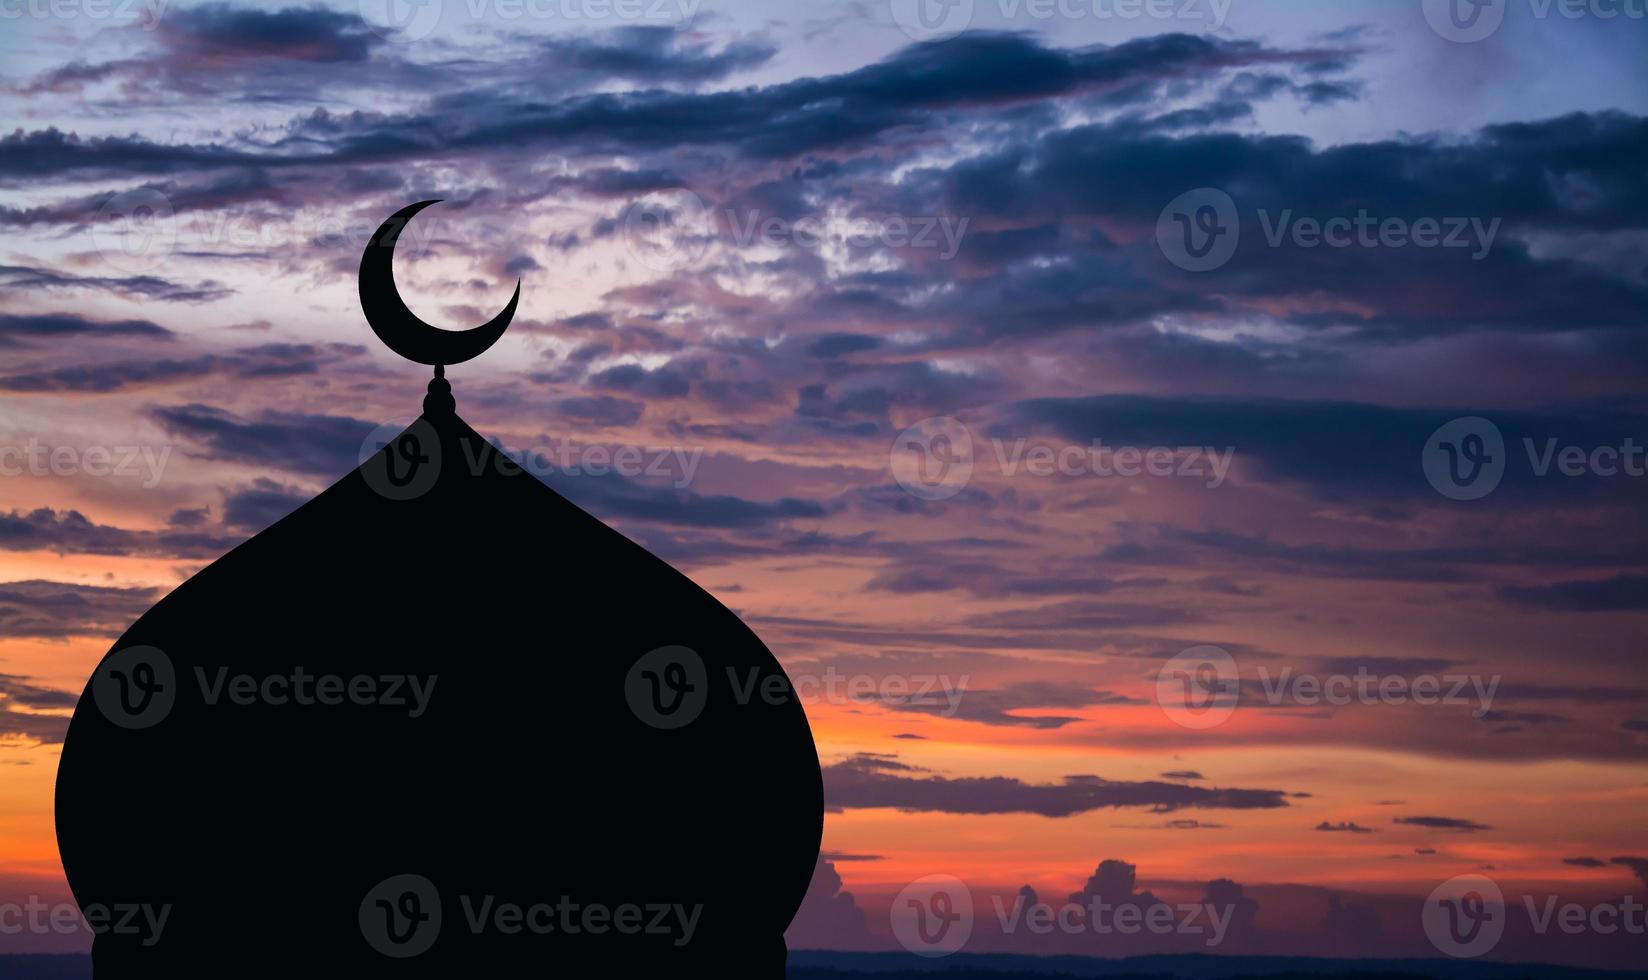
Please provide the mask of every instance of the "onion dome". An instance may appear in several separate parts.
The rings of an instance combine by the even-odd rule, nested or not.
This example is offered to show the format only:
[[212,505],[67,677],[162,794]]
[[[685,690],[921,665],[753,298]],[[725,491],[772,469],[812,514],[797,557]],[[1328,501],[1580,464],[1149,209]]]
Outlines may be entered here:
[[403,307],[387,274],[396,235],[424,202],[401,211],[378,231],[361,265],[362,306],[378,335],[405,356],[437,367],[421,417],[355,471],[180,585],[130,627],[96,669],[74,714],[63,749],[55,799],[59,847],[72,890],[97,932],[92,955],[98,980],[281,975],[318,969],[340,976],[498,976],[688,966],[731,977],[782,977],[785,929],[802,900],[820,846],[823,806],[820,767],[805,714],[776,658],[737,616],[686,577],[517,467],[458,417],[444,367],[476,355],[504,331],[516,301],[493,323],[462,333],[429,328]]

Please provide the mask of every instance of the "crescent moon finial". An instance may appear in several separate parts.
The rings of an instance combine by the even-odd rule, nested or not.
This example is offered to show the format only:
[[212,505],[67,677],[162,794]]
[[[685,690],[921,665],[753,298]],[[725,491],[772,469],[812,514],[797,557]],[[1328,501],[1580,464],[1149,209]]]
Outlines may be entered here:
[[410,311],[400,296],[393,278],[393,254],[400,232],[418,212],[440,199],[417,202],[399,210],[380,226],[369,241],[363,253],[359,273],[359,293],[363,314],[378,338],[389,348],[408,360],[436,367],[437,379],[443,374],[442,367],[467,361],[488,349],[508,328],[517,306],[520,292],[519,280],[509,303],[498,315],[483,325],[462,331],[443,330],[426,323]]

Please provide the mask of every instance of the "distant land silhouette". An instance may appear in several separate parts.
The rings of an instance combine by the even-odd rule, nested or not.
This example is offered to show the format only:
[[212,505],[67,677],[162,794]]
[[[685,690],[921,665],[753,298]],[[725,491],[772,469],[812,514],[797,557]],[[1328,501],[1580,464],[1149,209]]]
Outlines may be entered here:
[[[1354,978],[1358,980],[1619,980],[1648,977],[1648,972],[1589,970],[1544,965],[1440,960],[1340,960],[1305,958],[1198,955],[1148,956],[1112,960],[1086,957],[1036,957],[1002,954],[958,955],[930,960],[905,954],[791,951],[787,980],[836,980],[840,978],[873,977],[879,980],[1026,980],[1058,977],[1115,980],[1302,980],[1309,978]],[[83,955],[0,956],[0,980],[88,980],[92,976],[90,958]]]

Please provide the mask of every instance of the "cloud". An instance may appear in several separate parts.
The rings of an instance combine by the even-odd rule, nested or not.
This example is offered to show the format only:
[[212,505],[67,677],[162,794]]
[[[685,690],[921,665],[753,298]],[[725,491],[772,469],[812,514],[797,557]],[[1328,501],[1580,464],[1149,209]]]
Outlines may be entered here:
[[312,498],[312,494],[300,488],[286,486],[265,478],[259,478],[249,486],[224,492],[223,523],[228,527],[251,534],[259,532],[292,512]]
[[372,423],[350,417],[270,411],[263,411],[251,418],[244,418],[211,406],[192,402],[184,405],[155,408],[151,413],[156,422],[174,435],[196,441],[210,458],[329,478],[338,478],[354,469],[363,443],[376,426]]
[[228,297],[234,292],[219,282],[208,280],[186,284],[151,275],[139,275],[119,277],[87,276],[30,266],[0,265],[0,289],[15,290],[98,290],[126,298],[137,298],[161,302],[208,303]]
[[150,321],[138,319],[114,321],[98,321],[67,313],[27,314],[0,314],[0,346],[14,346],[18,341],[39,340],[59,340],[75,337],[96,337],[111,338],[128,337],[153,340],[169,340],[174,336],[172,332]]
[[[1560,445],[1615,446],[1648,427],[1648,418],[1616,413],[1530,413],[1458,408],[1422,409],[1349,402],[1260,398],[1166,398],[1144,394],[1029,399],[1008,405],[990,428],[991,435],[1007,438],[1050,432],[1081,446],[1098,439],[1110,446],[1231,447],[1241,463],[1259,463],[1263,472],[1243,471],[1240,477],[1287,481],[1303,486],[1322,498],[1400,500],[1446,503],[1427,480],[1418,460],[1433,431],[1455,418],[1473,415],[1489,417],[1501,430],[1508,452],[1520,453],[1523,438],[1541,444],[1554,437]],[[1447,555],[1440,550],[1286,550],[1259,537],[1229,534],[1192,539],[1196,543],[1218,545],[1252,556],[1329,565],[1361,564],[1365,571],[1387,567],[1390,574],[1411,577],[1421,562]],[[1543,480],[1521,459],[1509,462],[1495,500],[1542,501],[1602,483],[1604,478]]]
[[0,390],[28,394],[77,392],[102,394],[200,380],[218,375],[241,380],[262,380],[317,373],[325,366],[366,352],[361,346],[342,344],[267,344],[224,354],[207,354],[194,357],[132,360],[48,369],[0,377]]
[[1648,857],[1623,856],[1610,858],[1609,863],[1629,868],[1639,879],[1645,887],[1648,887]]
[[676,83],[692,85],[718,81],[734,73],[759,67],[771,60],[778,50],[769,42],[758,40],[734,41],[714,49],[709,42],[688,40],[689,36],[665,26],[638,25],[619,28],[593,36],[548,38],[542,41],[539,56],[546,67],[560,77],[568,73],[584,73],[601,80],[619,79],[643,83]]
[[1109,781],[1096,776],[1068,776],[1059,784],[1030,784],[1008,777],[951,778],[935,775],[914,775],[919,771],[888,756],[862,754],[824,768],[827,805],[840,809],[890,807],[909,812],[938,812],[968,814],[1032,813],[1047,817],[1063,817],[1104,808],[1139,807],[1162,813],[1186,809],[1262,809],[1288,806],[1284,791],[1257,789],[1225,789],[1187,786],[1179,783]]
[[557,400],[554,404],[555,410],[561,415],[571,419],[597,426],[629,426],[639,421],[646,408],[645,402],[601,395],[569,397]]
[[1598,859],[1590,857],[1563,858],[1563,863],[1569,865],[1588,868],[1601,868],[1606,866],[1606,863]]
[[[83,636],[110,637],[119,635],[160,597],[162,591],[156,588],[95,586],[40,580],[0,583],[0,637],[58,639]],[[26,699],[25,703],[37,707],[63,707]]]
[[1136,705],[1148,703],[1142,699],[1106,691],[1096,691],[1061,682],[1024,681],[998,689],[959,689],[947,697],[936,694],[898,699],[881,698],[876,702],[894,710],[918,712],[995,726],[1013,726],[1040,729],[1057,729],[1081,720],[1080,716],[1039,714],[1029,715],[1015,712],[1078,708],[1096,705]]
[[706,528],[755,528],[784,521],[823,518],[828,512],[818,502],[788,497],[766,502],[724,494],[702,494],[683,488],[651,484],[613,472],[598,476],[587,472],[571,473],[555,470],[542,473],[544,482],[574,503],[598,515],[620,519]]
[[1345,832],[1357,834],[1365,834],[1377,832],[1373,829],[1361,826],[1352,821],[1333,823],[1324,820],[1315,827],[1315,831],[1330,832]]
[[240,538],[182,525],[157,531],[133,530],[95,523],[77,510],[58,511],[51,508],[38,508],[31,511],[0,512],[0,551],[48,551],[60,554],[90,554],[110,556],[215,559],[238,543]]
[[1502,587],[1499,591],[1502,596],[1520,605],[1562,612],[1611,612],[1648,610],[1648,574],[1621,574],[1603,579],[1558,582],[1545,585]]
[[37,686],[25,678],[0,673],[0,738],[19,738],[42,744],[62,743],[70,717],[59,713],[73,708],[78,699],[75,693]]
[[857,905],[853,894],[847,891],[834,865],[843,857],[821,854],[817,860],[805,897],[785,933],[786,944],[792,949],[822,948],[837,949],[864,949],[873,946],[872,936],[867,927],[865,913]]
[[1464,833],[1473,833],[1492,829],[1491,826],[1467,819],[1432,816],[1410,816],[1393,818],[1393,824],[1417,826],[1433,829],[1448,830]]

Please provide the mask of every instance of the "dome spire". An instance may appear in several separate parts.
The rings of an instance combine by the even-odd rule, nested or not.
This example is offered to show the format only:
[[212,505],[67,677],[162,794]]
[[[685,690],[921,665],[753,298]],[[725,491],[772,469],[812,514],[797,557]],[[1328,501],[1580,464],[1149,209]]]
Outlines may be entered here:
[[428,386],[426,395],[423,401],[423,408],[425,416],[437,416],[450,415],[455,412],[455,400],[451,393],[451,384],[445,379],[444,366],[437,364],[434,368],[434,375]]

